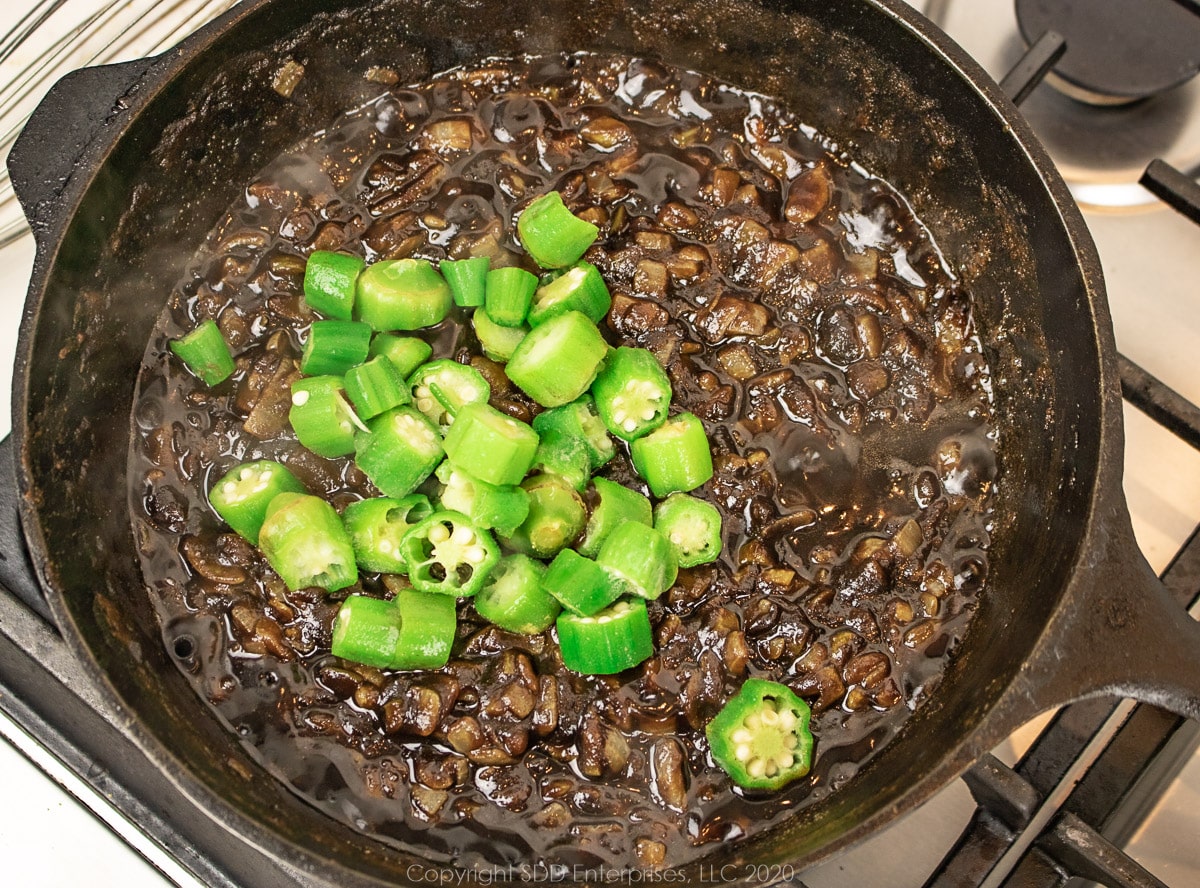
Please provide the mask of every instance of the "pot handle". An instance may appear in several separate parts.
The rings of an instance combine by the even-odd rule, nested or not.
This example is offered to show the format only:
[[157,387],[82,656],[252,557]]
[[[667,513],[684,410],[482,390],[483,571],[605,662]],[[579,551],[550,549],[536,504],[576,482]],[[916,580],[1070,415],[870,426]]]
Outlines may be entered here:
[[1190,616],[1182,602],[1191,599],[1200,587],[1200,532],[1190,540],[1167,573],[1171,588],[1158,577],[1138,549],[1124,501],[1097,516],[1092,541],[1057,613],[1009,690],[1014,696],[1003,710],[1008,733],[1042,711],[1088,697],[1129,697],[1200,721],[1200,622]]
[[52,226],[62,215],[59,211],[63,197],[70,187],[73,174],[98,152],[105,149],[119,136],[132,104],[131,96],[155,59],[144,58],[123,63],[85,68],[70,72],[54,85],[38,105],[9,153],[7,164],[14,190],[35,235]]

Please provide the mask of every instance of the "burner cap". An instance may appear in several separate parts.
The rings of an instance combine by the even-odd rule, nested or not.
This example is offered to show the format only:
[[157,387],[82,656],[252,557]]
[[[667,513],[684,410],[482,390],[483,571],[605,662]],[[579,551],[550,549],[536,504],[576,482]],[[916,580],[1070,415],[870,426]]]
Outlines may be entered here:
[[1064,36],[1068,50],[1047,81],[1072,97],[1093,104],[1122,104],[1163,92],[1190,79],[1200,71],[1200,17],[1175,0],[1016,0],[1015,7],[1020,28],[1025,41],[1031,44],[1049,29]]

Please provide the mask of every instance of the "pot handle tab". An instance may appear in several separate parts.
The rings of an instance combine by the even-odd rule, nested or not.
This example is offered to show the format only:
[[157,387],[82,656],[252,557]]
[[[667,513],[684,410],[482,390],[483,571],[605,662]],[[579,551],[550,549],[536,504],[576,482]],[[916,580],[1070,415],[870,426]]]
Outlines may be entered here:
[[1010,690],[1016,695],[1009,700],[1010,716],[1018,724],[1046,709],[1088,697],[1104,696],[1132,698],[1200,721],[1200,624],[1185,608],[1200,591],[1200,530],[1190,539],[1160,580],[1138,549],[1123,502],[1099,523],[1084,569],[1077,574],[1059,611]]
[[75,171],[113,142],[120,133],[139,83],[155,60],[144,58],[122,63],[85,68],[69,73],[55,84],[40,102],[9,153],[7,163],[14,191],[36,236],[54,224],[63,214],[58,211]]

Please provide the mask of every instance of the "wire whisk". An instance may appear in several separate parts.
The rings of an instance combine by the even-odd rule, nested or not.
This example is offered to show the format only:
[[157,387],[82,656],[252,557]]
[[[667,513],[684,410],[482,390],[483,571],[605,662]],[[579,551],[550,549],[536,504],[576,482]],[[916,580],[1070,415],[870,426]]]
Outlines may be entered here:
[[[57,80],[70,71],[80,67],[124,61],[161,52],[236,4],[237,0],[40,0],[0,38],[0,160],[6,160],[10,149],[41,98]],[[0,248],[23,237],[28,229],[12,188],[6,165],[0,168]]]

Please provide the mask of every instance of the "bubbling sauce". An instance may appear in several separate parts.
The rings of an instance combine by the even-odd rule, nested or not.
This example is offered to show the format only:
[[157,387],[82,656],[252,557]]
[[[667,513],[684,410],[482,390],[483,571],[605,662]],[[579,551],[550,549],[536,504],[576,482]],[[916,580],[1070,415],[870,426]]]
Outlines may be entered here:
[[[176,289],[146,350],[135,404],[131,507],[147,584],[161,616],[165,642],[202,696],[267,768],[313,805],[375,839],[461,866],[552,864],[651,867],[683,864],[721,843],[763,831],[795,809],[838,790],[936,687],[986,581],[990,497],[997,470],[988,373],[973,325],[971,300],[904,198],[770,100],[701,75],[638,59],[564,55],[485,62],[397,89],[343,116],[264,169],[216,226]],[[370,573],[336,596],[313,588],[291,593],[254,549],[223,526],[206,502],[206,488],[236,462],[276,458],[338,507],[377,492],[349,458],[322,459],[300,447],[285,420],[305,330],[316,317],[301,300],[305,255],[320,248],[383,258],[490,256],[494,265],[529,264],[515,239],[514,217],[530,200],[552,189],[602,233],[585,257],[601,270],[615,298],[602,330],[612,343],[647,347],[669,371],[678,405],[703,419],[713,448],[716,476],[695,494],[717,505],[724,520],[724,553],[717,564],[680,571],[678,583],[651,607],[656,656],[619,676],[581,676],[562,669],[553,632],[521,637],[490,626],[463,600],[452,662],[437,672],[389,673],[336,659],[329,652],[332,619],[345,593],[388,594],[388,580]],[[785,682],[812,705],[816,755],[810,775],[771,795],[743,793],[709,759],[703,727],[749,675]],[[467,317],[458,310],[445,323],[423,332],[435,355],[472,363],[489,379],[496,408],[528,421],[539,409],[482,356]],[[233,379],[209,391],[168,355],[167,342],[214,317],[238,359]],[[623,447],[603,475],[640,488]]]

